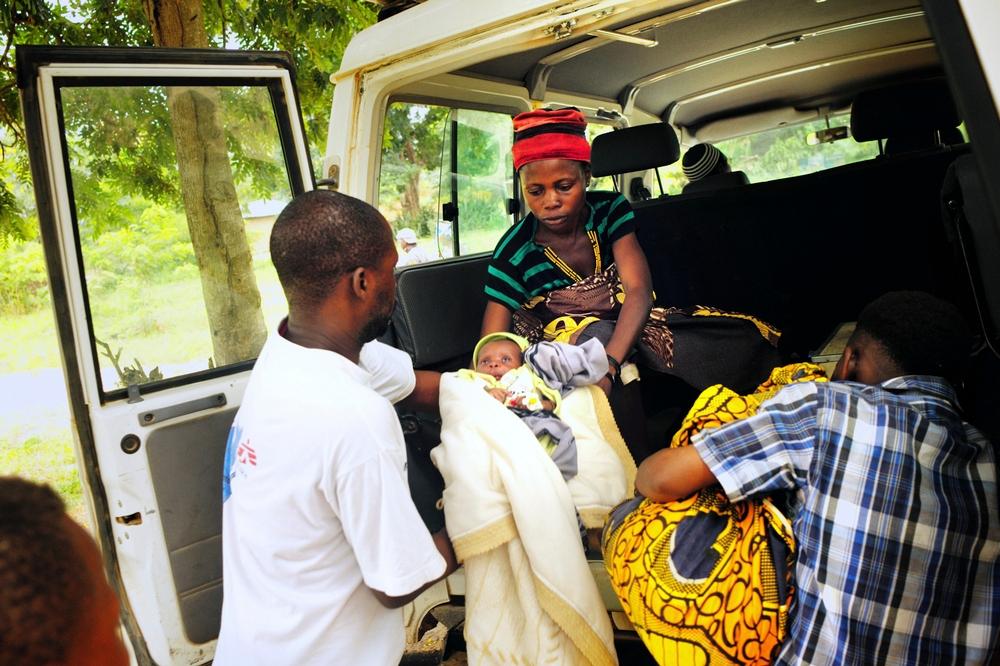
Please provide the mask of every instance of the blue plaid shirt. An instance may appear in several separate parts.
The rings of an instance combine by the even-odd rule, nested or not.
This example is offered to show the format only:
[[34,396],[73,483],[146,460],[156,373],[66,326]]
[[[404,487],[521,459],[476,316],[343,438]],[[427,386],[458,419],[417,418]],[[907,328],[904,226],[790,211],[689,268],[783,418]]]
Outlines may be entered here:
[[941,379],[925,376],[904,376],[874,386],[845,382],[793,384],[762,405],[756,415],[694,438],[694,446],[732,500],[781,489],[798,490],[799,506],[793,525],[798,544],[793,622],[777,663],[838,664],[968,664],[985,662],[994,646],[1000,617],[1000,528],[998,524],[996,473],[993,451],[983,434],[959,418],[953,389]]

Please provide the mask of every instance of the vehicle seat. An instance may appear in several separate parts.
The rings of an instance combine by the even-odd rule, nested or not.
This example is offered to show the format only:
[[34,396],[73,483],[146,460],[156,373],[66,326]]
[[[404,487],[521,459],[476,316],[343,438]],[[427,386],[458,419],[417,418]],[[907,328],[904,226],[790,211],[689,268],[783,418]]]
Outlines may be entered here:
[[885,140],[884,155],[894,155],[916,151],[940,149],[950,144],[961,143],[955,136],[961,121],[947,85],[944,79],[929,79],[864,91],[858,94],[853,102],[851,116],[851,132],[856,142]]
[[682,191],[685,194],[738,187],[749,184],[748,176],[742,171],[732,171],[732,172],[713,174],[692,182],[685,185]]
[[415,368],[443,371],[454,370],[467,364],[479,336],[481,319],[486,303],[484,287],[490,255],[474,255],[439,261],[417,264],[397,269],[396,307],[392,316],[389,329],[381,340],[405,351],[411,356]]
[[[596,137],[592,142],[591,172],[594,177],[615,176],[644,171],[672,164],[680,159],[680,146],[675,132],[669,124],[661,122],[635,126],[604,133]],[[627,190],[633,201],[643,201],[652,198],[650,191],[644,185],[640,176],[630,179]]]
[[995,379],[1000,373],[1000,296],[985,286],[1000,281],[1000,264],[994,259],[1000,252],[1000,236],[990,210],[986,186],[979,172],[974,155],[961,156],[951,164],[946,173],[941,195],[943,213],[949,242],[967,280],[956,304],[964,310],[967,320],[982,337],[983,342],[971,360],[961,400],[969,420],[987,435],[995,446],[1000,445],[1000,425],[995,417],[995,406],[1000,403],[1000,387]]

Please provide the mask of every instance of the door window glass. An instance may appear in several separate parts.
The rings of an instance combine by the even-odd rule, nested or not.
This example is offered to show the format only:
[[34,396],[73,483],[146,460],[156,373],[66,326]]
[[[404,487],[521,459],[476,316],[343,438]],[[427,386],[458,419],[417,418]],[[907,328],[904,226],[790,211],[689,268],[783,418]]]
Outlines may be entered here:
[[[848,113],[821,120],[780,128],[719,142],[715,144],[728,158],[732,171],[740,170],[746,173],[751,183],[801,175],[873,158],[878,155],[878,142],[856,142],[849,134],[850,119]],[[816,137],[823,134],[836,140],[822,141]],[[842,128],[839,132],[827,131],[831,128]]]
[[513,218],[508,211],[508,201],[513,195],[513,173],[511,153],[512,132],[510,116],[500,113],[394,101],[387,109],[383,136],[378,206],[392,226],[399,242],[400,266],[492,250],[500,236],[512,224]]
[[255,359],[268,332],[286,308],[268,253],[269,230],[277,213],[292,195],[270,90],[265,86],[134,86],[102,87],[65,86],[59,90],[73,204],[79,231],[80,252],[95,354],[104,393]]
[[457,187],[460,236],[459,240],[460,254],[492,251],[500,237],[513,222],[507,203],[513,196],[512,124],[509,116],[498,113],[460,109],[456,111],[457,135]]

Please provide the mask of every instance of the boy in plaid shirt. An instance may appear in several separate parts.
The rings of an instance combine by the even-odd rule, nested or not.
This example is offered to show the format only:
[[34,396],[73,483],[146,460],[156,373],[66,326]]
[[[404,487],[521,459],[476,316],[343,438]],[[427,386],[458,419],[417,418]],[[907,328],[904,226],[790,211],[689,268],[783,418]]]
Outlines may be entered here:
[[717,481],[732,501],[777,490],[796,489],[799,502],[793,525],[798,547],[792,627],[776,663],[974,664],[987,662],[995,647],[1000,613],[1000,533],[994,453],[985,435],[961,419],[952,382],[959,382],[971,345],[970,335],[956,307],[921,292],[893,292],[866,306],[829,383],[792,384],[761,406],[757,414],[696,437],[691,447],[665,449],[648,458],[639,469],[636,486],[644,496],[661,501],[681,498]]

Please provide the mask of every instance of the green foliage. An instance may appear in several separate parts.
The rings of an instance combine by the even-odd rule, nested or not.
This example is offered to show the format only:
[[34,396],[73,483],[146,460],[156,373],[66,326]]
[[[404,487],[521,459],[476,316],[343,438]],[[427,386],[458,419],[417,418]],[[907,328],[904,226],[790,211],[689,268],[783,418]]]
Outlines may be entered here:
[[156,206],[151,206],[144,209],[137,221],[122,228],[104,232],[82,246],[89,292],[110,292],[124,283],[157,283],[181,276],[196,275],[195,259],[185,219],[181,214]]
[[488,188],[472,186],[460,189],[460,226],[461,232],[484,229],[502,229],[510,224],[509,217],[505,209],[506,195]]
[[49,297],[47,274],[42,248],[40,242],[13,240],[0,254],[0,314],[7,316],[28,313],[47,305]]
[[330,76],[339,69],[343,52],[352,36],[375,22],[376,14],[372,5],[362,0],[222,0],[204,3],[206,26],[213,44],[233,48],[286,51],[292,55],[297,74],[296,87],[299,93],[306,133],[316,162],[326,134],[332,96]]
[[18,429],[0,432],[0,475],[14,474],[31,480],[50,484],[65,501],[69,515],[79,522],[86,523],[87,518],[83,500],[82,488],[76,464],[72,441],[68,428],[64,427],[40,434],[23,432]]
[[[860,143],[847,139],[828,144],[810,145],[807,140],[809,134],[827,126],[826,120],[817,120],[809,123],[782,128],[720,142],[716,145],[727,156],[733,169],[746,172],[751,182],[760,182],[805,174],[871,158],[878,152],[874,143]],[[830,117],[831,126],[848,122],[847,116]]]
[[[374,8],[363,0],[221,0],[203,3],[204,18],[211,44],[221,47],[288,51],[297,67],[297,89],[314,162],[318,162],[326,131],[332,94],[329,77],[339,67],[342,53],[352,35],[375,22]],[[94,230],[117,227],[126,221],[114,207],[99,203],[109,185],[161,202],[174,195],[177,185],[172,172],[173,146],[163,143],[172,135],[158,130],[157,124],[169,123],[169,115],[162,99],[166,91],[146,90],[143,96],[120,98],[120,89],[109,88],[86,99],[90,112],[75,114],[75,125],[67,128],[86,145],[89,141],[103,149],[90,151],[94,157],[74,184],[80,215],[103,220]],[[6,38],[0,62],[0,150],[6,164],[11,149],[17,150],[23,143],[23,132],[13,64],[15,44],[141,46],[152,46],[152,35],[140,0],[10,0],[0,14],[0,29]],[[227,138],[237,178],[253,177],[253,191],[275,191],[267,185],[277,177],[272,167],[263,168],[252,149],[261,118],[248,107],[248,113],[231,126]],[[32,238],[31,224],[22,217],[23,204],[16,194],[15,175],[5,168],[0,175],[0,240]],[[136,109],[150,110],[148,125],[130,125],[122,116],[138,117]],[[115,153],[104,150],[107,146],[117,146]],[[17,177],[28,183],[25,172]]]

